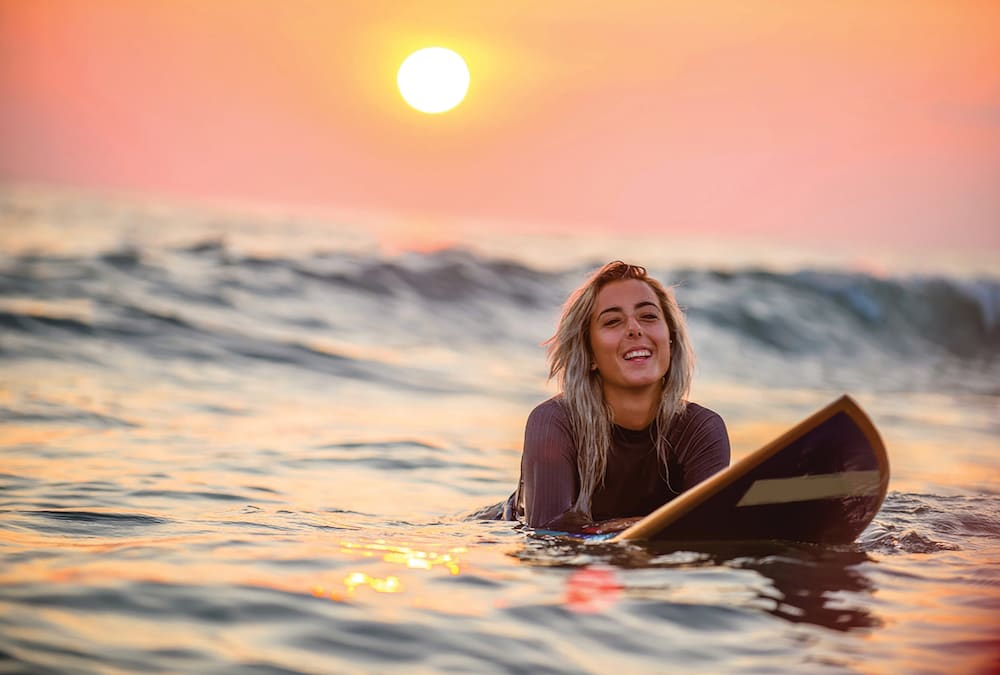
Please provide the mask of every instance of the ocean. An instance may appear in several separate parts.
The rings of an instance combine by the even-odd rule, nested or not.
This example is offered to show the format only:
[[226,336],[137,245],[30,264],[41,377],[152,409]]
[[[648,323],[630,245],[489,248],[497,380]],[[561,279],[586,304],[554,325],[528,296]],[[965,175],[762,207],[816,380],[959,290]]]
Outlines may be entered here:
[[[0,190],[0,668],[5,673],[605,673],[1000,673],[1000,274],[866,270],[854,266],[740,261],[730,264],[657,255],[655,240],[640,253],[626,242],[494,236],[492,248],[474,240],[390,247],[352,222],[152,203],[8,186]],[[884,507],[856,543],[842,547],[766,542],[695,545],[581,542],[527,531],[514,523],[476,520],[468,514],[508,496],[517,481],[524,420],[533,406],[553,394],[541,343],[553,332],[564,297],[594,268],[623,254],[672,286],[685,309],[699,364],[692,399],[722,414],[737,459],[846,392],[871,416],[887,445],[893,474]]]

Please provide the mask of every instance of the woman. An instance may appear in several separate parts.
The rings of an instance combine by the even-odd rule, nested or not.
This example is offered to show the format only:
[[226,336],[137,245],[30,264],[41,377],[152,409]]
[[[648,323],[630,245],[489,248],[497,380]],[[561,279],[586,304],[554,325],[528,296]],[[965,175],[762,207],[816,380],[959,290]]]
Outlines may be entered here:
[[504,508],[506,518],[522,518],[530,527],[566,531],[605,532],[619,530],[729,465],[730,445],[725,425],[719,414],[686,400],[693,373],[693,355],[682,314],[672,294],[641,267],[616,261],[602,267],[567,300],[556,333],[548,342],[551,377],[557,377],[562,393],[537,406],[527,419],[519,486]]

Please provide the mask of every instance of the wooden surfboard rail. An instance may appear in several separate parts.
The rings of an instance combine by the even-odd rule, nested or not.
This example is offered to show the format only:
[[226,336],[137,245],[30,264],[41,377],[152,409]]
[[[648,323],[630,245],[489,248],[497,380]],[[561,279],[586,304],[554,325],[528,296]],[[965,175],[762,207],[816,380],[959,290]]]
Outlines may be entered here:
[[[742,478],[793,442],[839,413],[847,414],[865,436],[874,453],[878,468],[878,486],[871,485],[878,492],[878,504],[882,503],[888,489],[889,463],[885,447],[874,425],[856,402],[849,395],[843,395],[790,429],[782,435],[686,492],[660,507],[639,521],[609,540],[615,542],[649,539],[713,496]],[[853,479],[847,474],[843,474],[845,482]],[[802,476],[806,479],[819,477]]]

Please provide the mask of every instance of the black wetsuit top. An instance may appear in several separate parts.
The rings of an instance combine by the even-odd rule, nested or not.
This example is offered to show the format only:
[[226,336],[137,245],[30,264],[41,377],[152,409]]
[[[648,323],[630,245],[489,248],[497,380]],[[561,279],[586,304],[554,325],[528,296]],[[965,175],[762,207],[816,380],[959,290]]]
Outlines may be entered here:
[[[725,423],[718,414],[695,403],[688,403],[685,413],[673,420],[667,435],[670,449],[667,472],[659,461],[655,446],[657,431],[656,422],[641,430],[632,430],[614,425],[603,485],[598,485],[592,497],[592,521],[645,515],[729,465],[730,445]],[[537,406],[527,420],[518,491],[508,500],[507,515],[523,518],[530,527],[576,531],[586,523],[570,509],[577,498],[580,483],[577,467],[577,452],[566,411],[559,395]]]

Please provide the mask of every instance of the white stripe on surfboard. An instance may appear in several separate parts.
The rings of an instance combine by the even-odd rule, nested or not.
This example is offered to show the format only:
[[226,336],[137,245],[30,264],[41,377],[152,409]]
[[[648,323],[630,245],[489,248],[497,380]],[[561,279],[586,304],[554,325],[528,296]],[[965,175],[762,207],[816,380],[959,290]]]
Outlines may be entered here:
[[880,473],[876,470],[870,471],[850,471],[839,473],[800,476],[788,478],[770,479],[763,479],[755,481],[735,506],[746,506],[785,503],[843,497],[877,495],[880,490]]

